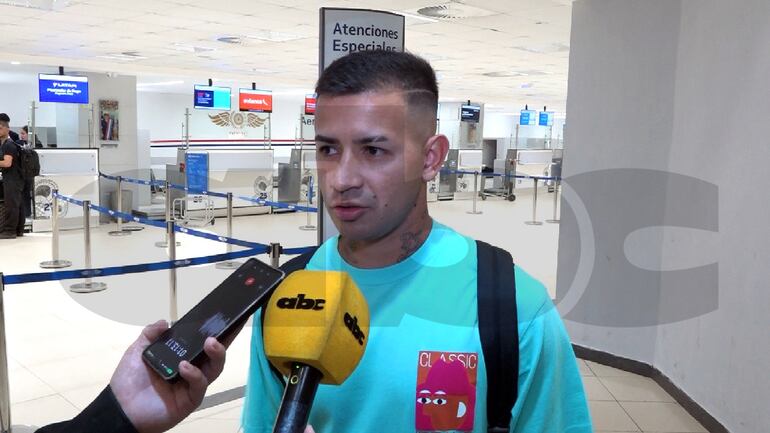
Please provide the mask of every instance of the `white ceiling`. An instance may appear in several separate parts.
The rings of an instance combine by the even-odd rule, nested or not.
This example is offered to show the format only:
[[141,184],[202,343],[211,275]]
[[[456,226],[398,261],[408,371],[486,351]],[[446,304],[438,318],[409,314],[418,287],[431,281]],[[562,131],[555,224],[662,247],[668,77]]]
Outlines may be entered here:
[[[0,16],[5,24],[0,55],[6,62],[0,69],[10,71],[9,61],[38,65],[62,65],[69,69],[90,70],[138,75],[140,83],[176,82],[187,79],[183,84],[148,86],[147,90],[160,91],[189,90],[188,83],[207,79],[234,80],[244,83],[256,82],[261,88],[310,90],[317,76],[318,28],[318,10],[321,6],[384,9],[414,13],[422,7],[440,4],[446,0],[391,0],[384,2],[369,0],[223,0],[218,2],[189,0],[57,0],[66,4],[58,10],[51,11],[13,6],[0,6]],[[490,16],[433,22],[407,17],[406,44],[408,50],[428,58],[438,72],[442,99],[484,101],[501,111],[515,109],[526,103],[563,112],[566,100],[571,8],[571,0],[465,0],[461,3],[489,11]],[[269,31],[285,34],[294,40],[275,42],[248,37],[263,35]],[[216,41],[223,36],[241,36],[243,44],[234,45]],[[142,58],[126,59],[121,53],[133,52]]]

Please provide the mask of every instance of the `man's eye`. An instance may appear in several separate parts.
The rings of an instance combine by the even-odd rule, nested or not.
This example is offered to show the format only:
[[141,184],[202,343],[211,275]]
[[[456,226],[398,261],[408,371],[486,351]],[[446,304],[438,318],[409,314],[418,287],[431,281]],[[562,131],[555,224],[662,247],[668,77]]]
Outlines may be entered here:
[[325,145],[320,147],[316,150],[323,155],[328,156],[332,155],[336,153],[336,150],[331,147],[332,146]]
[[385,151],[382,149],[377,147],[371,146],[367,146],[365,150],[368,154],[372,156],[376,156],[380,155]]

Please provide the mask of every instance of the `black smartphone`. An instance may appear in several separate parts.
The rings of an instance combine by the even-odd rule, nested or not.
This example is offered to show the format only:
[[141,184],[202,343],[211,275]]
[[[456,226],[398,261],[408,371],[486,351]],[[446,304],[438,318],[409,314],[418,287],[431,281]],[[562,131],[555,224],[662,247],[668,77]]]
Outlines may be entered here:
[[221,340],[239,324],[247,320],[267,299],[272,290],[281,282],[285,275],[282,271],[252,258],[241,266],[186,314],[162,334],[160,338],[143,351],[143,360],[167,381],[175,381],[178,377],[178,365],[183,360],[196,364],[206,355],[203,349],[206,338],[212,336]]

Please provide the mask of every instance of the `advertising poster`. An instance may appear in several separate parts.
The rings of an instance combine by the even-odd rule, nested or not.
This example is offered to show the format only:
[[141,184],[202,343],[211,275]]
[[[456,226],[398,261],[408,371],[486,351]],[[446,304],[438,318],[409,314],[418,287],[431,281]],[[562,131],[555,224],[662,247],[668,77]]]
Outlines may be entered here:
[[104,142],[111,142],[116,143],[119,139],[119,103],[115,100],[99,100],[100,132],[100,140]]

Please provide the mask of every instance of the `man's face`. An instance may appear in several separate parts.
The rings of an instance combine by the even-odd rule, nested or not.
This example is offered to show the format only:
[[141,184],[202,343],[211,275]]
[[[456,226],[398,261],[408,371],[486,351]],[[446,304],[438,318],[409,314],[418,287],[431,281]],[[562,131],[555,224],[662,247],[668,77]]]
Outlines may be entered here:
[[7,125],[0,123],[0,137],[7,137],[9,134],[9,130],[10,132],[8,125]]
[[352,240],[374,240],[382,238],[403,224],[420,199],[425,199],[420,193],[424,185],[422,176],[425,159],[423,150],[424,140],[414,133],[414,119],[409,119],[403,93],[394,91],[372,91],[359,94],[344,96],[319,96],[315,126],[320,189],[332,219],[343,237]]
[[28,138],[28,133],[22,129],[19,134],[21,139],[23,140],[27,140]]

